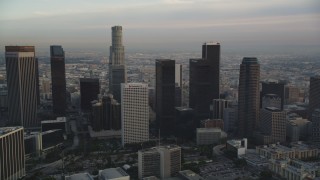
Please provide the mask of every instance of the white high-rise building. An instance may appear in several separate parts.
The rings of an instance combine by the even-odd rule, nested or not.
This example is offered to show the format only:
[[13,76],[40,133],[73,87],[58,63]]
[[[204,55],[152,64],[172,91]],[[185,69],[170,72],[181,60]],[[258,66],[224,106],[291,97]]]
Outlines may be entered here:
[[135,143],[147,141],[149,140],[149,117],[148,94],[148,85],[141,83],[121,83],[121,118],[122,144],[123,146],[128,143]]

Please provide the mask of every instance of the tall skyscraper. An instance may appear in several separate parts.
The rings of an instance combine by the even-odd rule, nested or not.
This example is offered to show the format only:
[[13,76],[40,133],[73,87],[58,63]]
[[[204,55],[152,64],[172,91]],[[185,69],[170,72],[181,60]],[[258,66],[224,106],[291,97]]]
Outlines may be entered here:
[[34,46],[5,46],[6,66],[7,77],[8,95],[8,104],[9,118],[10,124],[15,125],[19,125],[25,127],[35,127],[40,125],[37,119],[37,69],[35,57],[35,50]]
[[121,95],[122,93],[121,102],[121,118],[122,144],[123,146],[128,143],[137,143],[142,142],[149,141],[149,117],[148,94],[148,85],[140,83],[121,83]]
[[310,78],[310,82],[309,99],[309,116],[310,118],[311,117],[315,109],[320,109],[320,76],[315,76]]
[[161,60],[156,60],[156,118],[158,126],[159,126],[160,132],[163,135],[170,135],[171,132],[172,134],[174,124],[175,112],[175,60],[163,59]]
[[183,86],[182,88],[182,65],[180,64],[176,64],[175,67],[175,107],[181,107],[183,103],[183,101],[182,96],[183,98],[182,90]]
[[[284,83],[280,82],[262,82],[262,90],[260,96],[260,101],[262,104],[262,98],[267,94],[274,94],[281,98],[281,108],[279,109],[283,110],[285,98],[285,87]],[[262,107],[261,105],[260,107]]]
[[209,61],[211,69],[210,74],[207,75],[210,76],[211,80],[210,82],[211,84],[211,96],[212,96],[211,100],[214,99],[219,99],[220,97],[220,43],[204,43],[202,46],[202,59],[205,59]]
[[118,101],[122,100],[121,99],[121,92],[120,94],[121,88],[121,83],[126,83],[127,81],[126,67],[124,59],[125,55],[124,54],[124,47],[122,41],[122,27],[120,26],[115,26],[113,27],[112,28],[112,46],[110,46],[109,68],[109,88],[110,92],[114,95],[114,98]]
[[195,110],[196,117],[200,120],[210,118],[210,106],[213,99],[219,99],[220,89],[219,91],[220,67],[220,43],[205,43],[202,47],[202,59],[190,59],[190,77],[189,84],[190,82],[189,97],[189,106]]
[[52,89],[53,112],[56,115],[60,116],[64,116],[66,112],[67,105],[66,104],[66,87],[65,66],[65,56],[63,48],[60,46],[50,46],[51,66]]
[[253,131],[257,128],[259,120],[259,116],[260,100],[259,96],[260,94],[259,88],[260,72],[260,66],[258,62],[257,58],[251,57],[244,57],[240,66],[239,87],[238,92],[239,90],[238,111],[238,135],[241,137],[248,138],[248,140],[252,142],[253,135]]
[[80,78],[80,84],[81,102],[81,110],[86,111],[90,111],[91,109],[91,101],[96,100],[98,97],[99,92],[100,94],[100,90],[99,79],[95,78]]
[[189,65],[190,70],[189,91],[189,107],[193,108],[195,113],[195,117],[197,121],[205,119],[210,118],[210,106],[213,100],[212,91],[213,90],[210,82],[212,77],[208,74],[210,74],[211,68],[208,60],[198,59],[190,59],[190,67]]
[[0,128],[0,179],[3,180],[9,180],[18,179],[24,176],[25,174],[25,156],[24,135],[24,131],[22,127],[2,127],[4,128]]

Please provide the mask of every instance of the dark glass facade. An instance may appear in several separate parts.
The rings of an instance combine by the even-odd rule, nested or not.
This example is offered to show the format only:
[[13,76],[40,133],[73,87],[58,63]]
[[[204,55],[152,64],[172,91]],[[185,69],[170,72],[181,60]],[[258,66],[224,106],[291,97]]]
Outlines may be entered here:
[[64,116],[66,112],[67,105],[66,104],[66,88],[65,67],[65,55],[62,47],[60,46],[51,46],[50,48],[51,64],[51,68],[52,88],[52,93],[53,109],[53,113],[56,115],[60,116]]

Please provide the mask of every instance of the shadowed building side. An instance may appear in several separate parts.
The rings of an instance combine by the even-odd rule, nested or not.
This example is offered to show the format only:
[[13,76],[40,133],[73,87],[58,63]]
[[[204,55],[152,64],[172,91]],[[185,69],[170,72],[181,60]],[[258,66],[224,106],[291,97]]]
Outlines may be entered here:
[[65,54],[62,47],[60,46],[51,46],[50,48],[51,64],[51,68],[52,88],[52,93],[53,109],[53,113],[56,115],[60,116],[64,116],[66,112],[67,105],[66,104],[66,88],[65,67]]
[[175,60],[163,59],[161,60],[156,60],[156,119],[162,135],[170,135],[175,130],[173,129],[175,124],[174,122],[175,118]]
[[8,95],[8,102],[9,120],[11,125],[18,125],[22,126],[26,128],[31,127],[36,127],[40,125],[37,119],[37,64],[35,58],[35,50],[34,46],[5,46],[6,68],[7,77]]

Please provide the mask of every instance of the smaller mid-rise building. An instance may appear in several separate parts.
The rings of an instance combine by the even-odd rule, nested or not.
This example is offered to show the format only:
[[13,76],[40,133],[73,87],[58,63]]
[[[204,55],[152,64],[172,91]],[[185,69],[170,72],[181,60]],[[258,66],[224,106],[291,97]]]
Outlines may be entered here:
[[307,119],[305,119],[301,117],[289,117],[289,118],[287,122],[286,129],[287,133],[286,131],[287,140],[291,142],[295,142],[305,140],[307,140],[310,134],[312,127],[312,122]]
[[33,132],[35,133],[25,134],[24,137],[25,149],[25,153],[26,157],[35,156],[37,157],[40,156],[42,149],[42,133],[40,132]]
[[41,121],[41,132],[44,132],[50,130],[56,129],[60,129],[64,132],[62,133],[68,133],[67,122],[66,117],[57,117],[56,120],[47,120]]
[[274,173],[288,180],[297,180],[312,179],[319,178],[320,176],[320,163],[310,163],[295,159],[271,159],[269,162],[269,169]]
[[312,141],[317,144],[320,145],[320,109],[315,109],[312,115]]
[[88,173],[77,173],[79,174],[74,174],[69,176],[65,176],[65,180],[94,180],[94,178]]
[[204,178],[194,172],[190,170],[182,170],[184,171],[180,171],[178,175],[178,177],[182,179],[183,180],[203,180]]
[[226,133],[222,130],[219,128],[197,128],[196,133],[197,139],[197,145],[207,145],[211,144],[220,143],[221,140],[227,138],[227,133]]
[[[265,108],[260,110],[260,130],[256,135],[256,143],[259,144],[270,144],[280,142],[282,143],[286,141],[286,112],[281,110],[281,109],[274,107],[267,107]],[[279,101],[279,105],[281,105],[281,101]]]
[[119,167],[115,168],[111,168],[102,170],[99,171],[99,180],[130,180],[130,176],[121,168]]
[[283,159],[287,158],[294,159],[307,159],[317,157],[319,152],[319,149],[315,147],[307,145],[301,142],[296,142],[298,143],[291,143],[290,145],[291,147],[284,146],[279,144],[272,144],[268,146],[267,145],[261,146],[256,146],[256,152],[260,155],[269,159]]
[[233,157],[237,157],[238,158],[243,155],[246,154],[247,148],[247,139],[245,138],[238,140],[228,140],[226,144],[226,148],[227,152],[231,154]]
[[205,119],[207,120],[202,120],[201,123],[201,127],[206,128],[219,128],[223,130],[224,128],[224,123],[222,119]]
[[168,146],[161,146],[143,150],[138,151],[138,173],[139,179],[142,179],[147,177],[154,176],[162,179],[176,176],[181,169],[181,147],[175,145],[172,145]]

